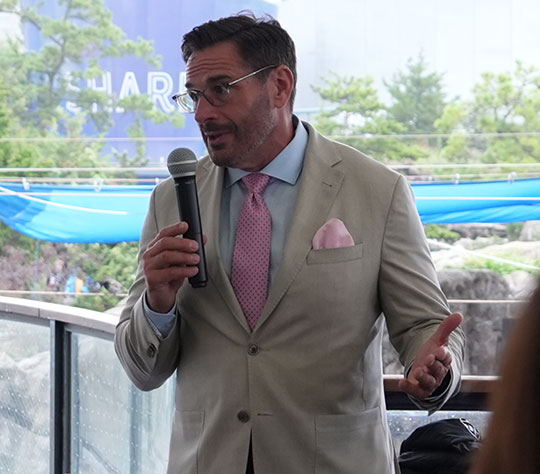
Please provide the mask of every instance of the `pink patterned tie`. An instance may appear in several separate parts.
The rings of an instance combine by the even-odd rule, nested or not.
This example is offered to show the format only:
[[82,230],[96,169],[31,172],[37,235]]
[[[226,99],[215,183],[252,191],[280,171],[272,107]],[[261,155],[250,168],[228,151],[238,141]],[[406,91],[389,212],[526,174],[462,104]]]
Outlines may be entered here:
[[259,173],[246,175],[242,180],[248,191],[238,221],[232,262],[231,281],[235,293],[248,322],[250,329],[253,330],[259,318],[267,298],[271,239],[271,216],[262,196],[270,177]]

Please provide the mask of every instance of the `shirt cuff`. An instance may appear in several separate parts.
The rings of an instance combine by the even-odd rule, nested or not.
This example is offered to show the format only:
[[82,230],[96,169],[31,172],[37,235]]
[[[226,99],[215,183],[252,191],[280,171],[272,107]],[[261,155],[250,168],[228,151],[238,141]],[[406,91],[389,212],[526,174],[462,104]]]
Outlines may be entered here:
[[143,299],[143,307],[145,316],[153,330],[160,339],[166,339],[174,326],[176,319],[176,304],[172,307],[170,311],[166,313],[159,313],[152,310],[148,306],[145,292]]

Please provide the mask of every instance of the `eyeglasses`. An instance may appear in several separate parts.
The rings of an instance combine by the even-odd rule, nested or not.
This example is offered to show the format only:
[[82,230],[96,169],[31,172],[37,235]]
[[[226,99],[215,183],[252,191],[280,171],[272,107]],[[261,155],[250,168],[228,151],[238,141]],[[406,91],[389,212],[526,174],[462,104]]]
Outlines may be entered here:
[[268,69],[278,67],[274,65],[269,65],[248,74],[230,82],[226,83],[216,83],[203,90],[189,89],[185,92],[176,94],[171,97],[183,110],[189,113],[194,113],[202,96],[213,106],[218,107],[223,106],[229,102],[231,97],[231,86],[236,84],[259,73]]

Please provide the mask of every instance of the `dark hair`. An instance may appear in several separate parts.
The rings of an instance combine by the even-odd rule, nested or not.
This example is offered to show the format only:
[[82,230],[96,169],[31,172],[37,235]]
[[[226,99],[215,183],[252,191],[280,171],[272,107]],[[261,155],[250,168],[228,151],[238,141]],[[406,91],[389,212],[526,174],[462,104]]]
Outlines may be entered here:
[[[297,79],[295,46],[291,37],[281,26],[278,21],[269,16],[258,18],[251,12],[242,12],[237,15],[210,21],[196,27],[184,36],[181,48],[184,60],[186,64],[193,53],[223,42],[229,41],[235,43],[243,59],[254,70],[270,65],[286,65],[292,72],[294,79],[294,86],[290,100],[291,110],[294,100]],[[270,69],[267,74],[263,73],[259,76],[262,80],[269,76]]]

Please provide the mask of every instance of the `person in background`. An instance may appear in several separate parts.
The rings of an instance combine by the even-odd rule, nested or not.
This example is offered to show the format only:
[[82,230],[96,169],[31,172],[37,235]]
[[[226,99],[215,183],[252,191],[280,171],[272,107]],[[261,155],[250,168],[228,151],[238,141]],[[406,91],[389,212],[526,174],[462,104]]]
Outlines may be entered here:
[[538,345],[540,338],[540,279],[536,288],[511,333],[501,363],[500,378],[492,394],[491,403],[492,414],[483,443],[476,458],[471,474],[507,474],[511,473],[528,474],[540,474],[540,410],[538,400],[540,392],[540,351]]
[[198,272],[197,242],[182,237],[189,224],[179,222],[173,179],[165,180],[154,189],[141,237],[138,273],[117,327],[114,347],[129,377],[142,391],[155,389],[176,373],[176,403],[168,469],[168,474],[292,474],[309,473],[370,474],[399,472],[386,416],[380,343],[385,325],[407,371],[399,386],[423,409],[434,411],[459,389],[464,344],[460,314],[451,314],[438,282],[410,187],[403,176],[354,149],[327,139],[292,113],[297,79],[294,41],[275,19],[242,14],[199,25],[184,36],[182,51],[186,66],[186,91],[173,97],[186,112],[194,113],[209,154],[197,162],[196,172],[209,281],[204,288],[192,288],[185,280]]

